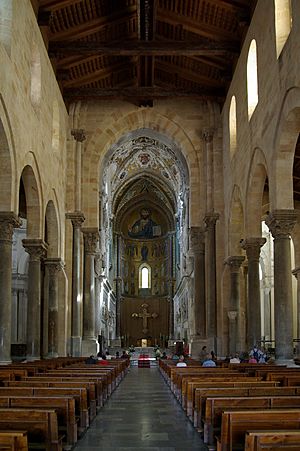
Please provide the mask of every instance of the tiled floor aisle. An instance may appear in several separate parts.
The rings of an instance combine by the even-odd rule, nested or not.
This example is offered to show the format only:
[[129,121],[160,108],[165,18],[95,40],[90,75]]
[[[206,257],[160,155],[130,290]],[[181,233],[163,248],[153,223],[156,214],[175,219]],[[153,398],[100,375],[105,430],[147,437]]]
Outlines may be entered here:
[[128,374],[109,400],[101,410],[85,435],[77,444],[74,451],[96,450],[101,451],[201,451],[207,450],[199,435],[194,429],[161,376],[157,368],[150,369],[144,368],[131,368]]

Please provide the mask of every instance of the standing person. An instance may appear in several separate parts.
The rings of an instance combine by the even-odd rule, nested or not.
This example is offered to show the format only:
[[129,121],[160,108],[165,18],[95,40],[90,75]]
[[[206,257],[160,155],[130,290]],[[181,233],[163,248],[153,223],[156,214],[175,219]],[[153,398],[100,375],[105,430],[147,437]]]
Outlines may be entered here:
[[203,346],[200,352],[199,359],[200,359],[200,363],[202,364],[207,356],[208,352],[207,354],[207,350],[206,346]]

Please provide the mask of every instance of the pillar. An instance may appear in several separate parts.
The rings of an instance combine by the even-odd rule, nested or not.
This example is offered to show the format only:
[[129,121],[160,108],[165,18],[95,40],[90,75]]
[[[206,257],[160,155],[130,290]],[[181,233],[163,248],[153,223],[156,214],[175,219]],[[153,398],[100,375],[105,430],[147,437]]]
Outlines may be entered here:
[[75,190],[75,211],[81,211],[81,175],[82,157],[82,153],[83,143],[86,138],[85,133],[83,129],[71,129],[71,133],[74,138],[76,142],[75,155],[75,184],[74,182]]
[[28,278],[28,290],[27,297],[28,301],[27,312],[27,360],[33,360],[40,359],[41,353],[41,260],[46,254],[48,246],[42,239],[23,239],[22,242],[25,249],[29,255]]
[[275,346],[276,360],[288,360],[293,359],[292,306],[292,287],[290,235],[297,220],[297,214],[295,210],[283,210],[275,210],[269,214],[266,222],[272,234],[274,241],[274,301],[275,333]]
[[83,332],[82,351],[82,355],[86,355],[95,354],[97,351],[97,344],[95,334],[95,259],[95,253],[96,255],[99,239],[99,232],[97,228],[84,228],[82,230],[84,238],[84,278],[83,301]]
[[209,213],[213,212],[214,208],[214,172],[213,149],[213,140],[214,128],[207,128],[202,130],[202,138],[204,142],[205,148],[204,153],[205,151],[206,173],[206,212]]
[[68,213],[66,217],[71,220],[73,229],[72,258],[72,313],[71,336],[71,350],[72,356],[76,357],[81,356],[81,336],[82,332],[81,328],[82,322],[82,303],[81,280],[81,226],[85,219],[83,213],[78,211],[72,213]]
[[11,312],[12,298],[11,300],[12,292],[12,243],[13,229],[21,226],[18,217],[12,212],[0,212],[0,213],[0,345],[0,364],[6,364],[11,362]]
[[194,309],[193,313],[194,319],[194,331],[191,344],[191,355],[198,358],[201,349],[206,343],[206,316],[205,293],[205,235],[204,230],[200,227],[190,227],[189,246],[190,253],[193,259],[193,269],[194,303]]
[[101,289],[102,275],[102,260],[100,252],[95,253],[95,334],[97,339],[99,334],[100,336],[101,334],[101,321],[100,300]]
[[230,304],[228,313],[229,325],[229,353],[233,356],[237,351],[241,351],[240,347],[241,343],[241,338],[239,332],[240,299],[240,269],[242,264],[245,259],[245,256],[231,256],[226,259],[225,263],[229,266],[230,270]]
[[45,260],[45,267],[48,274],[48,349],[47,358],[53,358],[58,357],[58,338],[59,334],[58,321],[58,305],[59,301],[58,292],[58,277],[59,273],[63,268],[63,264],[60,258],[50,258]]
[[298,268],[293,269],[292,274],[296,277],[297,281],[297,338],[299,341],[296,342],[296,355],[299,359],[300,356],[300,266],[296,267]]
[[211,213],[206,215],[204,219],[206,226],[206,244],[205,248],[206,256],[206,268],[207,272],[206,279],[206,288],[207,310],[207,334],[208,338],[213,339],[214,343],[214,347],[216,351],[217,323],[217,301],[216,278],[216,222],[219,218],[219,214],[215,213]]
[[242,241],[241,246],[246,252],[248,263],[248,281],[247,285],[248,289],[247,296],[247,344],[248,348],[252,348],[254,345],[261,346],[261,340],[262,336],[261,329],[261,300],[259,270],[260,249],[265,243],[267,239],[260,237],[250,237]]
[[173,346],[174,340],[174,288],[176,281],[176,277],[175,258],[175,233],[173,232],[168,234],[168,249],[169,261],[168,272],[169,276],[168,281],[168,296],[169,310],[168,333],[168,340],[169,346]]

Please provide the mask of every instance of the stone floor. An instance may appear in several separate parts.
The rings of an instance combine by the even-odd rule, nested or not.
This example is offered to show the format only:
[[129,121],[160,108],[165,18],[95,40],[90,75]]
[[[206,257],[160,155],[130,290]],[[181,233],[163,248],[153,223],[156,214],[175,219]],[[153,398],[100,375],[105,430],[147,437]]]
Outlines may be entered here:
[[100,411],[87,432],[78,442],[74,451],[96,450],[102,451],[206,451],[207,449],[200,437],[193,427],[161,376],[157,368],[139,368],[133,367],[120,385],[105,405]]

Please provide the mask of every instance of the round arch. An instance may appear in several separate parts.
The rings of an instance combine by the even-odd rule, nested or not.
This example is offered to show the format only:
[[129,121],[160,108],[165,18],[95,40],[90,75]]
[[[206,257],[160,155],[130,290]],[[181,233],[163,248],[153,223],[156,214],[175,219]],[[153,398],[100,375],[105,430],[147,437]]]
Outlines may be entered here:
[[15,148],[13,140],[13,136],[7,111],[2,97],[0,94],[0,211],[16,211],[17,197],[15,169]]
[[27,238],[42,238],[41,219],[41,193],[40,186],[38,183],[38,177],[36,177],[35,173],[32,166],[27,165],[23,168],[20,179],[22,179],[23,184],[25,192],[26,202],[27,228]]
[[56,210],[54,204],[51,199],[47,204],[45,215],[45,240],[48,245],[47,258],[55,258],[59,256],[59,233],[58,220]]
[[[86,219],[87,225],[95,225],[98,221],[99,214],[98,207],[98,184],[96,184],[107,154],[122,137],[141,129],[150,130],[159,137],[164,137],[173,143],[181,152],[189,170],[190,190],[191,205],[198,202],[200,196],[199,177],[199,169],[196,151],[192,142],[187,135],[179,125],[180,119],[172,114],[172,120],[165,116],[145,109],[123,115],[116,121],[113,117],[109,117],[102,127],[98,128],[87,146],[85,152],[86,160],[90,164],[84,169],[83,182],[83,208],[86,215]],[[200,220],[204,213],[200,207],[196,209],[192,208],[190,214],[190,223],[196,225],[200,224]],[[97,204],[97,210],[94,208]]]
[[295,148],[299,134],[300,126],[300,88],[293,86],[286,94],[281,107],[278,121],[276,125],[276,133],[273,144],[275,151],[273,159],[272,173],[274,182],[270,187],[270,204],[272,209],[294,209],[293,194],[293,168]]
[[265,157],[261,149],[258,148],[254,151],[249,171],[248,184],[246,193],[245,226],[246,237],[257,237],[261,236],[261,223],[263,212],[263,204],[268,203],[268,199],[264,199],[264,190],[266,179],[268,175],[267,164]]

